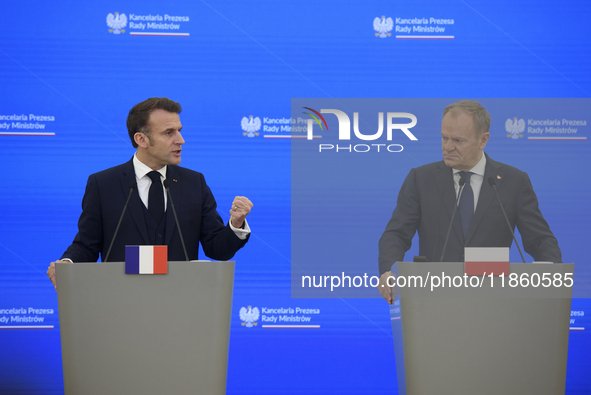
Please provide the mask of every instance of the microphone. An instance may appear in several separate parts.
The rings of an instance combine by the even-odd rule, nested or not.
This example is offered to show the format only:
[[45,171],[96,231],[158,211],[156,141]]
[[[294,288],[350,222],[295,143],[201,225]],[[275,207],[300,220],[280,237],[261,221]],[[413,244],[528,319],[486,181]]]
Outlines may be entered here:
[[495,179],[491,176],[487,180],[489,184],[494,190],[498,201],[501,208],[510,232],[517,246],[524,264],[525,263],[526,263],[520,247],[515,237],[514,232],[511,226],[505,211],[504,208],[497,191]]
[[439,233],[438,231],[440,223],[441,217],[441,212],[443,208],[444,200],[444,193],[446,189],[447,183],[445,183],[443,187],[443,191],[439,191],[439,188],[437,191],[440,195],[440,204],[438,210],[437,220],[436,233],[436,239],[433,247],[433,251],[431,255],[431,260],[435,262],[436,250],[439,239]]
[[176,212],[171,194],[169,188],[169,184],[168,179],[163,180],[163,184],[167,192],[168,198],[171,204],[171,206],[175,220],[176,224],[179,234],[184,252],[186,259],[186,261],[189,261],[189,258],[186,249],[184,241]]
[[455,203],[449,227],[446,236],[443,249],[440,260],[441,263],[443,260],[447,245],[450,233],[452,228],[455,215],[456,212],[458,207],[458,203],[462,192],[466,181],[464,177],[461,177],[459,181],[459,185],[460,189],[457,197]]
[[129,194],[128,196],[118,223],[113,237],[110,244],[108,251],[105,258],[102,262],[107,262],[109,256],[115,240],[117,235],[124,215],[128,205],[128,203],[133,192],[137,187],[137,182],[133,181],[130,186]]

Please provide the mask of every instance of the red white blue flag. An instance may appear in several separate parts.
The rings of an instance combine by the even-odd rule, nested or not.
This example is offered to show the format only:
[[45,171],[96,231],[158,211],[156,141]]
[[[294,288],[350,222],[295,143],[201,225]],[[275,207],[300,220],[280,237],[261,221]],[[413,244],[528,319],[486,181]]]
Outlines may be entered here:
[[125,274],[167,274],[167,246],[126,246],[125,259]]

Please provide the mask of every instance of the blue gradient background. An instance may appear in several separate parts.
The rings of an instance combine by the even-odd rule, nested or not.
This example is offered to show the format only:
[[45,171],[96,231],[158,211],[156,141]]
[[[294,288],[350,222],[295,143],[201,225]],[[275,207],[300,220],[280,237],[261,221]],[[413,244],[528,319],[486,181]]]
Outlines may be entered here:
[[[74,237],[87,175],[127,161],[133,153],[124,122],[132,105],[151,96],[167,96],[183,104],[182,122],[184,127],[183,165],[204,173],[225,220],[233,196],[246,195],[256,204],[248,220],[254,232],[246,248],[238,252],[228,377],[228,394],[341,394],[396,393],[394,352],[387,304],[378,299],[291,299],[290,280],[291,165],[290,141],[243,137],[240,121],[244,116],[289,118],[291,97],[517,98],[588,98],[591,91],[590,40],[587,27],[591,12],[587,1],[349,1],[231,1],[159,2],[155,1],[45,2],[28,0],[3,4],[0,31],[0,115],[23,114],[54,115],[56,120],[45,124],[54,137],[0,136],[0,156],[5,163],[0,190],[0,309],[18,307],[57,308],[57,297],[45,274],[49,262],[58,258]],[[50,330],[0,330],[0,394],[63,394],[58,316],[54,313],[45,323],[56,327]],[[524,150],[519,160],[495,158],[525,168],[533,179],[546,216],[559,238],[565,258],[581,256],[589,235],[588,209],[574,227],[562,214],[562,201],[549,195],[553,183],[565,189],[574,206],[584,208],[590,198],[587,142],[568,145],[547,145],[540,149],[550,163],[573,159],[574,172],[541,174],[527,167],[528,160],[539,160],[537,151]],[[244,306],[305,307],[321,309],[317,322],[322,329],[274,331],[242,327],[237,312]],[[141,37],[110,34],[104,18],[115,10],[121,13],[187,15],[191,21],[181,24],[190,37]],[[430,17],[455,19],[449,29],[455,40],[402,40],[375,37],[372,19],[382,17]],[[570,332],[567,394],[591,393],[590,364],[591,339],[587,331]],[[573,300],[573,310],[590,312],[589,300]],[[398,169],[400,178],[418,163],[408,163]],[[588,317],[577,317],[577,325],[586,326]],[[377,270],[377,262],[369,262],[367,271]],[[399,186],[394,183],[388,187],[396,195]],[[390,214],[394,206],[381,208]],[[433,143],[435,160],[439,148]]]

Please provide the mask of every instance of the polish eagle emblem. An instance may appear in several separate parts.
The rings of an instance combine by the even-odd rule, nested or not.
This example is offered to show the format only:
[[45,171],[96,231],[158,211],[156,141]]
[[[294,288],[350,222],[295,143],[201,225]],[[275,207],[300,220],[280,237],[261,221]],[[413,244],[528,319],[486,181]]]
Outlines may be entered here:
[[250,137],[254,137],[259,135],[260,134],[256,132],[261,129],[261,121],[259,117],[253,118],[252,114],[249,118],[243,117],[241,121],[241,126],[244,131],[245,131],[242,135]]
[[390,37],[391,35],[390,31],[392,31],[394,24],[392,18],[383,16],[382,15],[381,19],[377,17],[374,19],[373,24],[374,30],[376,31],[375,36],[382,38]]
[[248,308],[242,307],[239,312],[240,319],[243,321],[241,325],[249,328],[257,325],[257,321],[260,315],[259,309],[256,307],[253,308],[249,305]]
[[525,123],[524,119],[517,119],[517,116],[512,119],[507,119],[505,126],[506,130],[509,134],[506,136],[513,139],[517,139],[523,137],[522,133],[525,129]]
[[110,13],[107,15],[106,22],[109,28],[109,32],[115,34],[125,33],[124,29],[127,23],[127,18],[125,14],[120,14],[116,11],[115,14]]

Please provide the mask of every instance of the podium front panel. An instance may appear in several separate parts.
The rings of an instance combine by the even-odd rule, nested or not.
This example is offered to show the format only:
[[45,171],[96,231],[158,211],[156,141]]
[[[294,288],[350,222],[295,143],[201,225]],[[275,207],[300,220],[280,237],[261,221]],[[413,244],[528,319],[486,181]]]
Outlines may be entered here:
[[[413,395],[445,394],[464,395],[510,395],[564,394],[565,390],[571,298],[569,290],[541,289],[520,290],[501,288],[497,282],[484,281],[481,286],[471,287],[460,286],[438,293],[430,291],[430,287],[399,288],[399,296],[392,310],[392,322],[400,394]],[[398,264],[397,275],[409,278],[413,276],[442,276],[463,277],[463,263],[433,263],[403,262]],[[510,264],[511,273],[532,273],[537,271],[573,274],[573,264],[540,265],[530,264]]]
[[124,263],[60,263],[56,264],[65,395],[124,394],[177,394],[192,393],[225,394],[234,271],[234,262],[193,261],[189,262],[169,262],[168,275],[125,275]]

